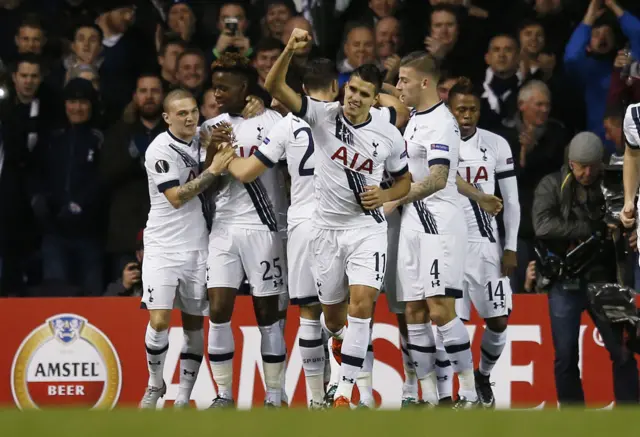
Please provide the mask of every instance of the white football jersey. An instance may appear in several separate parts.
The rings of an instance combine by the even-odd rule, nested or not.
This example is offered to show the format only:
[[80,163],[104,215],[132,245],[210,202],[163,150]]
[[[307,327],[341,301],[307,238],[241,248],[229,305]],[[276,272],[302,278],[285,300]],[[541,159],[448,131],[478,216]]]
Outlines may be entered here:
[[172,135],[168,130],[156,137],[149,146],[145,154],[145,166],[148,178],[150,209],[144,235],[144,247],[146,252],[178,252],[206,250],[208,239],[207,218],[208,212],[207,208],[208,202],[202,194],[195,197],[179,208],[174,208],[163,194],[165,190],[182,185],[194,179],[200,172],[201,151],[197,135],[189,144]]
[[424,199],[409,204],[403,209],[402,226],[418,231],[434,234],[448,234],[447,225],[453,215],[462,213],[460,198],[456,184],[456,177],[458,165],[460,141],[460,135],[457,121],[442,101],[427,110],[413,113],[405,129],[404,138],[406,142],[409,167],[414,182],[422,181],[430,174],[429,167],[433,165],[441,164],[450,166],[446,187]]
[[634,149],[640,148],[640,103],[634,104],[628,106],[623,123],[623,129],[627,144]]
[[[461,140],[458,172],[461,177],[481,191],[493,195],[495,191],[495,185],[498,180],[507,177],[515,176],[512,153],[508,142],[500,136],[483,129],[477,129],[473,135],[465,139]],[[496,219],[480,208],[477,202],[461,196],[468,229],[468,241],[477,242],[496,242],[498,238]]]
[[371,211],[366,210],[361,206],[360,195],[366,186],[375,186],[380,185],[385,167],[395,178],[407,172],[406,152],[403,139],[397,128],[389,123],[389,115],[383,115],[383,111],[371,111],[369,119],[360,125],[354,126],[344,117],[341,104],[337,102],[322,102],[303,96],[301,110],[299,115],[310,124],[314,139],[316,168],[314,174],[315,195],[317,208],[313,218],[315,226],[326,229],[352,229],[377,223],[387,225],[381,208]]
[[[245,184],[226,174],[223,183],[215,198],[215,220],[243,228],[276,231],[284,229],[286,225],[286,203],[284,186],[276,168],[268,170],[252,182]],[[269,131],[283,118],[276,112],[267,108],[262,114],[246,120],[240,116],[224,114],[206,121],[202,126],[213,127],[224,121],[229,122],[232,126],[236,141],[236,154],[241,157],[248,157],[256,153]]]

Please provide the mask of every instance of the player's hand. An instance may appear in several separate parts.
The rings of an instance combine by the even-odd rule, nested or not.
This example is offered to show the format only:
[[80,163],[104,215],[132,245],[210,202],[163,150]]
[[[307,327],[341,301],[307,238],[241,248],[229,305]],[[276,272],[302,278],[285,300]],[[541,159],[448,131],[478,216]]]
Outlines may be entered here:
[[504,250],[501,265],[501,270],[502,276],[507,277],[511,275],[515,270],[517,266],[517,256],[516,252],[509,250]]
[[624,236],[628,235],[629,236],[629,240],[628,240],[630,248],[634,251],[636,252],[638,251],[637,242],[637,230],[635,229],[629,234],[625,233]]
[[383,189],[378,186],[364,186],[365,191],[360,194],[361,203],[364,208],[368,210],[374,210],[380,207],[385,203],[386,199],[386,195]]
[[634,225],[635,221],[635,205],[633,201],[625,202],[623,209],[620,215],[620,219],[622,223],[625,228],[630,228]]
[[294,51],[300,51],[306,48],[311,42],[312,38],[308,31],[296,27],[293,31],[287,44],[287,50]]
[[[228,123],[225,122],[215,128],[214,128],[200,129],[200,140],[202,145],[207,149],[212,146],[218,148],[220,144],[225,143],[234,143],[234,138],[232,126]],[[205,141],[207,142],[203,142],[203,136]],[[209,132],[202,132],[206,130]]]
[[383,210],[385,217],[389,216],[396,210],[398,206],[398,202],[396,201],[393,201],[389,202],[385,202],[383,205]]
[[502,199],[496,196],[487,194],[483,194],[479,200],[478,205],[485,211],[489,214],[493,216],[499,214],[503,207]]
[[246,98],[246,104],[242,112],[243,119],[249,119],[261,114],[265,111],[265,106],[263,100],[256,96],[251,95]]
[[236,156],[235,149],[227,142],[223,142],[225,143],[220,144],[211,164],[208,169],[209,172],[216,176],[218,176],[225,172],[229,164]]
[[126,290],[130,290],[136,283],[140,282],[141,277],[141,273],[139,268],[139,264],[135,262],[129,262],[125,267],[122,274],[122,281],[123,285]]

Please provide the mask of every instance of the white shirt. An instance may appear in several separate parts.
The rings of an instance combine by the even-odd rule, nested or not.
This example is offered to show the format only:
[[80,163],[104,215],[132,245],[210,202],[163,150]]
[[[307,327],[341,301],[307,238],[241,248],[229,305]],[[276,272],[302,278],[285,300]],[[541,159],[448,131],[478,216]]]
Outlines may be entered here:
[[[491,195],[495,194],[495,183],[499,182],[502,195],[505,199],[505,224],[507,239],[510,243],[505,246],[510,250],[515,250],[519,223],[519,202],[517,206],[518,210],[516,224],[506,219],[511,216],[511,211],[507,211],[507,205],[512,206],[506,200],[515,195],[517,200],[517,186],[511,149],[507,141],[500,136],[483,129],[476,129],[475,133],[461,141],[458,172],[461,177],[481,191]],[[494,243],[498,241],[498,233],[496,219],[480,208],[476,202],[461,196],[468,230],[468,241],[475,242],[490,242]],[[503,182],[507,179],[512,179],[507,183]]]
[[314,139],[316,168],[314,174],[315,195],[317,208],[313,218],[315,227],[327,229],[352,229],[379,224],[386,229],[386,224],[382,208],[371,211],[365,210],[360,204],[360,195],[366,186],[375,186],[380,185],[385,168],[396,178],[407,172],[406,154],[402,137],[397,128],[389,123],[389,117],[381,111],[371,111],[369,119],[360,125],[352,125],[343,115],[342,107],[339,102],[321,102],[304,96],[299,115],[309,123]]
[[442,101],[427,110],[413,113],[405,129],[404,137],[407,144],[407,155],[411,174],[414,182],[420,182],[430,175],[429,166],[441,164],[449,166],[449,170],[446,186],[442,189],[424,199],[409,204],[403,209],[402,226],[414,230],[434,234],[445,234],[458,231],[448,229],[447,225],[455,214],[462,215],[461,201],[456,184],[456,176],[458,165],[460,141],[460,135],[457,121]]
[[200,171],[201,151],[197,135],[191,142],[187,143],[174,136],[168,130],[156,137],[149,146],[145,154],[145,166],[148,178],[150,209],[144,235],[144,247],[146,252],[183,252],[207,249],[208,231],[205,216],[207,203],[202,194],[193,198],[178,208],[174,208],[163,193],[168,189],[182,185],[196,178]]
[[[249,229],[277,231],[284,229],[286,222],[286,200],[283,181],[280,176],[277,169],[273,168],[268,170],[252,182],[245,184],[233,178],[229,175],[225,176],[222,186],[215,197],[215,221]],[[236,141],[236,154],[241,157],[248,157],[256,153],[269,131],[283,118],[276,112],[267,108],[262,114],[246,120],[240,116],[224,114],[206,121],[202,126],[213,127],[225,121],[231,124]]]
[[623,124],[624,135],[627,143],[630,147],[635,149],[640,148],[640,103],[629,105],[626,112]]

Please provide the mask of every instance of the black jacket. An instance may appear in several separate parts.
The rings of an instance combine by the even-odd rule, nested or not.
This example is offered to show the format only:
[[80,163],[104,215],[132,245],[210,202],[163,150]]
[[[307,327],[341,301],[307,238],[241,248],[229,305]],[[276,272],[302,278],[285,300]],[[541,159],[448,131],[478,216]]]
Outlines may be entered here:
[[[98,236],[101,230],[103,206],[102,192],[98,170],[98,163],[104,137],[101,132],[91,128],[89,124],[73,126],[53,132],[48,141],[35,152],[37,161],[30,176],[31,201],[36,215],[45,232],[71,236]],[[70,210],[70,203],[76,203],[80,208],[80,212]]]
[[144,166],[144,158],[147,147],[155,137],[167,128],[161,119],[155,128],[150,130],[145,127],[140,121],[130,124],[120,121],[107,132],[100,162],[100,174],[109,196],[109,219],[107,239],[107,252],[120,254],[125,253],[133,253],[136,249],[136,237],[139,231],[144,228],[150,207],[149,200],[147,175]]
[[[604,198],[601,191],[599,180],[589,186],[583,186],[576,181],[568,166],[563,166],[560,171],[545,176],[540,182],[535,191],[532,212],[533,222],[536,238],[542,241],[549,250],[562,258],[572,249],[592,236],[597,233],[606,235],[607,231],[604,221]],[[588,271],[587,275],[590,280],[611,281],[616,281],[616,261],[614,248],[612,240],[603,238],[602,252],[598,259]]]

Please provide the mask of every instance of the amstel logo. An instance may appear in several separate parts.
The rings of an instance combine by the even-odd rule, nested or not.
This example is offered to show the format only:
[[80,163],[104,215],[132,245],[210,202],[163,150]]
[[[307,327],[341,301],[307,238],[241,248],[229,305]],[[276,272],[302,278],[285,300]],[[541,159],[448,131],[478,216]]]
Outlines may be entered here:
[[12,394],[19,409],[32,409],[68,406],[101,409],[109,409],[114,407],[120,395],[122,375],[118,354],[106,335],[82,317],[74,314],[60,314],[52,317],[31,332],[21,344],[14,358],[11,373]]

